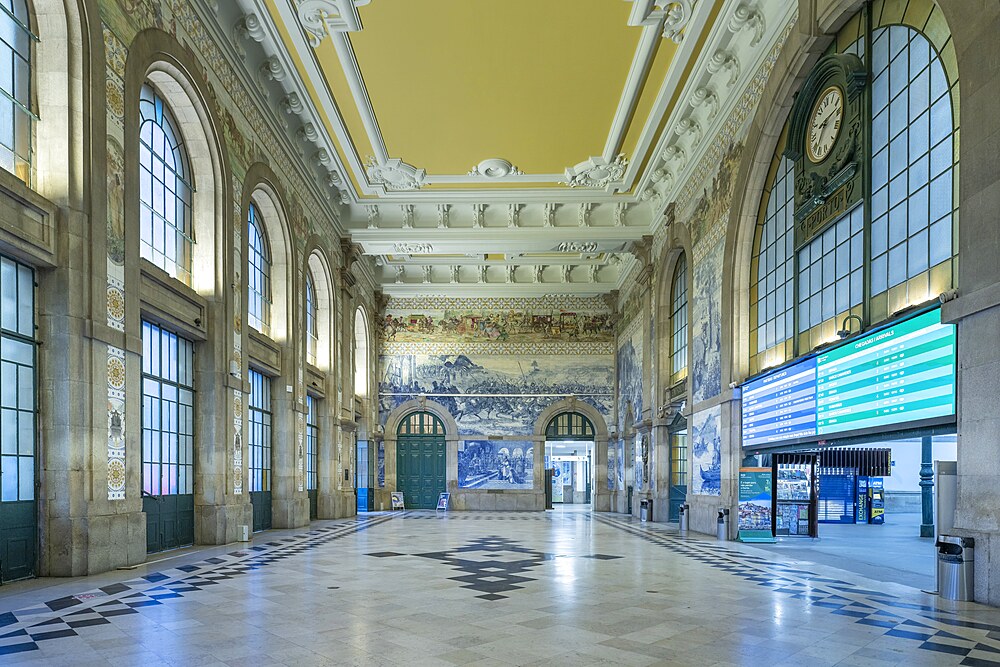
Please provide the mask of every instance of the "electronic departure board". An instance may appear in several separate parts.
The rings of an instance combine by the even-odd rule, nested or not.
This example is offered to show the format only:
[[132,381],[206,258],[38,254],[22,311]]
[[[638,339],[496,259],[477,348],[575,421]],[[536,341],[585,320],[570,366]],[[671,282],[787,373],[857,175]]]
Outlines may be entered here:
[[816,434],[816,358],[809,358],[744,385],[742,392],[742,437],[744,446],[762,445]]
[[940,310],[935,309],[750,381],[742,387],[743,447],[755,447],[856,432],[887,431],[910,423],[952,417],[955,413],[956,360],[956,335],[954,326],[940,323]]
[[874,334],[817,356],[817,433],[821,435],[916,421],[955,414],[955,326],[940,323],[940,310],[935,310],[894,325]]

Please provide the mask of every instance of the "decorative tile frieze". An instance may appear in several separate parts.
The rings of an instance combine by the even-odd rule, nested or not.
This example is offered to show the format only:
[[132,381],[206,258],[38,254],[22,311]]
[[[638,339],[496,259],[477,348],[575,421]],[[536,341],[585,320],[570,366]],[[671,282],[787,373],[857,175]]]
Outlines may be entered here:
[[124,500],[126,496],[126,458],[125,435],[126,405],[126,366],[125,351],[108,345],[107,356],[108,435],[107,462],[107,491],[109,500]]
[[614,342],[546,342],[524,343],[426,342],[415,342],[403,343],[390,341],[381,343],[381,354],[386,355],[435,354],[453,355],[458,354],[517,355],[595,355],[614,354]]

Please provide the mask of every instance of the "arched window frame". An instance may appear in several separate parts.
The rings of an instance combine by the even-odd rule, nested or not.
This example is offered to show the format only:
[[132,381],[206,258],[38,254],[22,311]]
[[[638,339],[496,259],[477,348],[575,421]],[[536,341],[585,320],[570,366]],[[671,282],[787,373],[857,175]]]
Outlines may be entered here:
[[[794,260],[795,305],[785,301],[784,307],[794,313],[795,329],[784,328],[785,338],[768,336],[767,323],[788,315],[767,301],[770,286],[762,264],[767,260],[765,227],[784,171],[779,168],[786,135],[781,135],[761,199],[751,261],[749,373],[753,375],[836,339],[836,332],[847,315],[859,315],[867,326],[883,322],[908,307],[926,302],[955,286],[957,275],[959,129],[956,102],[958,98],[957,59],[945,16],[932,0],[914,0],[902,18],[883,0],[877,0],[845,24],[830,51],[858,54],[869,68],[871,105],[868,174],[871,195],[853,210],[848,211],[809,243],[785,256],[786,261]],[[835,271],[822,271],[825,261],[835,265]],[[936,194],[930,192],[930,183],[938,185]],[[937,130],[930,127],[936,114]]]
[[307,269],[305,277],[305,316],[306,350],[307,363],[316,366],[318,361],[319,334],[318,319],[318,303],[314,278],[311,270]]
[[248,321],[251,327],[266,335],[270,335],[272,295],[271,278],[272,257],[265,227],[255,204],[251,202],[248,208],[247,226],[248,240]]
[[152,84],[147,81],[141,88],[139,104],[140,121],[139,136],[140,234],[140,255],[185,284],[191,284],[191,265],[192,247],[195,243],[192,210],[192,201],[194,190],[187,154],[178,124],[169,106]]
[[357,397],[367,397],[369,393],[369,352],[370,348],[369,341],[369,329],[366,311],[360,305],[355,311],[354,334],[354,392]]
[[33,75],[33,45],[40,40],[31,28],[31,8],[26,0],[3,0],[0,4],[0,38],[9,50],[9,60],[0,64],[3,74],[0,79],[0,126],[4,129],[0,135],[0,166],[12,173],[24,183],[30,184],[33,160],[34,132],[34,122],[39,119],[34,110]]
[[670,369],[671,385],[682,380],[687,376],[688,359],[688,304],[687,269],[686,254],[681,254],[678,258],[674,268],[671,290],[671,307],[670,324],[671,328]]
[[425,435],[444,436],[446,432],[444,424],[438,416],[430,412],[423,412],[417,411],[409,414],[403,419],[399,423],[397,427],[397,436],[418,435]]

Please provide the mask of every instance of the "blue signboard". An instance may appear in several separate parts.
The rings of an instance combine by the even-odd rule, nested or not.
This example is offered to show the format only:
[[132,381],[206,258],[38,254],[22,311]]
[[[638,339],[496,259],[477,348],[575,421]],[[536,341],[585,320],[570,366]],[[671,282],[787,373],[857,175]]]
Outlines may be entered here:
[[748,447],[762,445],[803,437],[816,436],[816,358],[810,358],[786,367],[775,373],[755,380],[745,385],[742,392],[742,420],[743,446]]

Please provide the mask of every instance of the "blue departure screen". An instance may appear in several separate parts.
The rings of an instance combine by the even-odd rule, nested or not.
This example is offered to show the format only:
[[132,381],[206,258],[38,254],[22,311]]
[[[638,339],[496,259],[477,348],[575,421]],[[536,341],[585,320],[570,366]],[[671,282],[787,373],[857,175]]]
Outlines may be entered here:
[[816,397],[817,367],[815,358],[809,358],[770,375],[758,379],[744,385],[742,392],[742,429],[743,447],[762,445],[791,439],[816,435],[816,416],[817,406]]
[[894,324],[867,336],[848,342],[744,384],[742,388],[742,442],[744,447],[766,446],[787,441],[863,431],[888,431],[908,422],[946,418],[955,415],[956,361],[956,333],[954,325],[941,323],[939,310],[932,310]]

